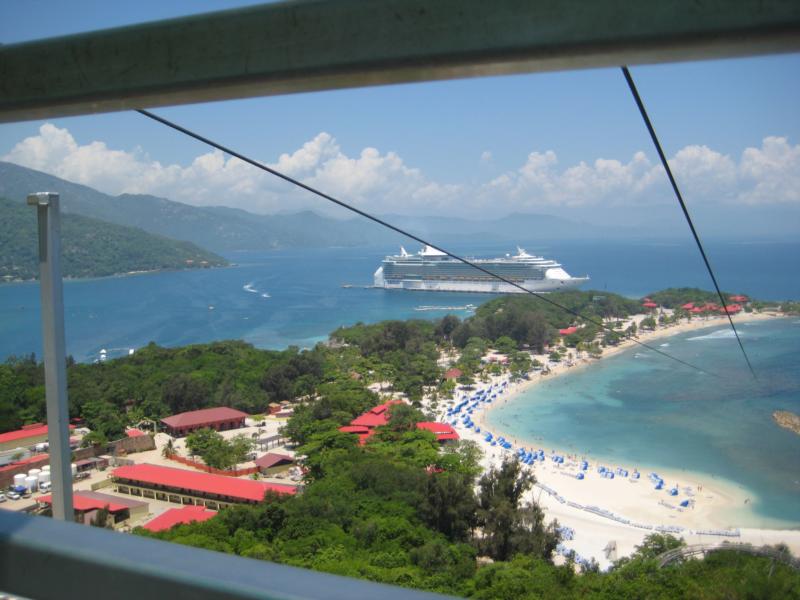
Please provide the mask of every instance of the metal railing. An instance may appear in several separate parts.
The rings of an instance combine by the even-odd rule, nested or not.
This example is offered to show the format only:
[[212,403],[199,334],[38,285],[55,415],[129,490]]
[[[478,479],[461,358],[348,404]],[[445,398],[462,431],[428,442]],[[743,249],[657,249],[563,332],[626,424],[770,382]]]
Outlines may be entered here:
[[112,598],[116,600],[168,599],[215,600],[231,599],[292,600],[315,599],[338,600],[374,599],[387,600],[432,600],[446,596],[422,592],[225,554],[53,519],[0,510],[0,590],[38,600],[62,600],[94,598]]

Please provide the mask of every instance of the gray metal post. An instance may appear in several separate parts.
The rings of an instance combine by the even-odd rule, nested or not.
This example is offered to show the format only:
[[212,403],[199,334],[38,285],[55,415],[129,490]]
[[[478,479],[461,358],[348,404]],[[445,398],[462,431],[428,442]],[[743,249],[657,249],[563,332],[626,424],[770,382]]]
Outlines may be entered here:
[[60,223],[59,194],[44,192],[31,194],[27,198],[27,204],[37,207],[40,277],[41,306],[48,432],[52,487],[52,510],[54,518],[67,521],[73,521],[73,499],[72,490],[71,455],[69,444],[69,415],[67,391],[63,296],[61,268]]

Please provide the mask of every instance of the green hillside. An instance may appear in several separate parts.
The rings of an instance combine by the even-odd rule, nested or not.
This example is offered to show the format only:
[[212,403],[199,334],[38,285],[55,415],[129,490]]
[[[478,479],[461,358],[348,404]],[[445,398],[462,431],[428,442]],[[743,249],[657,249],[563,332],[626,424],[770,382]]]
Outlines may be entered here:
[[[62,215],[62,271],[65,278],[98,277],[130,272],[169,269],[198,268],[228,265],[226,260],[191,243],[173,240],[132,228],[77,215]],[[27,205],[0,197],[0,281],[28,280],[38,278],[38,271],[36,211]]]

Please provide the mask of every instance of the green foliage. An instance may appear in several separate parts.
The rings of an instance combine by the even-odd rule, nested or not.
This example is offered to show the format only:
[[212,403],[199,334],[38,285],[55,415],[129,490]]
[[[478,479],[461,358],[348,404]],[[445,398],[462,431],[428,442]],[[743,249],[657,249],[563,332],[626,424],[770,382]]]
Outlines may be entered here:
[[209,429],[200,429],[188,435],[186,439],[186,446],[192,454],[201,457],[206,465],[219,469],[229,469],[246,460],[247,454],[251,451],[253,444],[252,440],[242,435],[238,435],[228,440],[216,431]]
[[[189,242],[179,241],[147,233],[141,230],[72,214],[63,214],[62,219],[62,271],[65,277],[98,277],[137,271],[225,266],[229,263],[221,257],[200,248]],[[0,222],[0,280],[27,280],[39,277],[36,211],[24,204],[0,197],[0,213],[4,214]]]
[[479,483],[479,509],[477,513],[478,524],[482,527],[483,534],[477,543],[483,553],[497,560],[507,560],[517,554],[527,554],[549,559],[559,540],[554,524],[545,527],[543,510],[536,504],[522,504],[522,495],[532,487],[536,478],[529,472],[522,471],[520,463],[516,460],[510,459],[504,461],[499,469],[493,469],[483,476]]
[[[702,305],[706,303],[712,303],[719,304],[719,296],[714,292],[708,291],[697,288],[684,288],[670,288],[649,294],[648,297],[658,304],[667,308],[678,308],[684,304],[691,302],[697,305]],[[730,303],[730,293],[723,292],[726,302]]]

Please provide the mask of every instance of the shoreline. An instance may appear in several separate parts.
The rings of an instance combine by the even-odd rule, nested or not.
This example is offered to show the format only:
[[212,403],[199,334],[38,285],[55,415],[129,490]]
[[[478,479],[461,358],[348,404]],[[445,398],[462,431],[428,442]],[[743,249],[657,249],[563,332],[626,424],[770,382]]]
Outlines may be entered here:
[[[545,354],[533,356],[551,369],[549,375],[535,374],[528,380],[511,383],[507,374],[491,377],[491,383],[475,386],[479,389],[490,386],[498,396],[489,402],[479,402],[470,418],[475,427],[466,426],[461,413],[457,413],[455,427],[461,438],[476,442],[484,454],[480,464],[485,472],[500,465],[505,458],[516,456],[520,447],[532,452],[536,448],[546,449],[546,459],[525,467],[536,475],[537,485],[524,497],[528,501],[537,500],[547,514],[548,520],[554,519],[575,531],[574,539],[561,543],[559,553],[574,551],[582,558],[594,557],[605,569],[616,558],[630,554],[646,535],[657,531],[673,533],[691,543],[721,542],[726,539],[756,544],[785,542],[796,554],[800,553],[800,524],[788,523],[764,517],[758,526],[753,526],[740,516],[743,510],[754,515],[753,505],[761,499],[755,491],[709,473],[671,468],[654,467],[664,482],[664,489],[656,490],[642,462],[613,460],[593,455],[585,456],[589,464],[587,471],[581,469],[582,453],[535,439],[508,438],[513,444],[510,450],[488,444],[484,436],[489,430],[499,437],[504,435],[499,425],[486,428],[490,411],[545,381],[559,377],[630,349],[638,344],[629,339],[615,347],[605,349],[600,359],[576,356],[572,365],[550,363]],[[729,325],[726,316],[707,319],[698,319],[645,332],[637,340],[647,343],[692,331]],[[640,471],[640,479],[621,475],[618,470],[614,479],[601,476],[596,469],[601,464],[610,469],[636,464]],[[751,313],[734,317],[735,324],[779,318],[783,316],[770,313]],[[673,487],[678,488],[678,496],[671,496],[665,491]],[[562,455],[564,463],[553,462],[552,454]],[[438,417],[451,422],[454,417],[443,414]],[[575,477],[582,471],[585,479]],[[634,320],[641,320],[645,315],[638,315]]]

